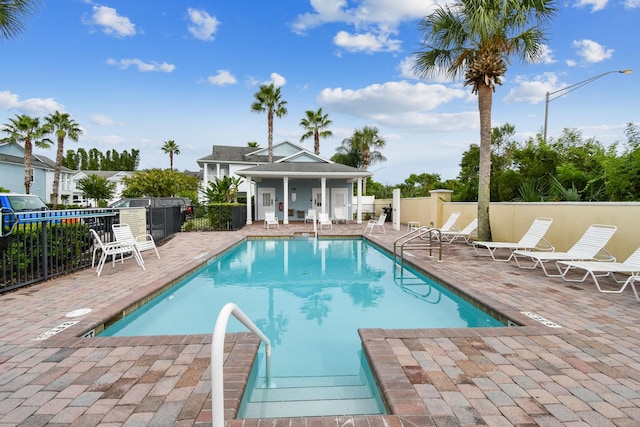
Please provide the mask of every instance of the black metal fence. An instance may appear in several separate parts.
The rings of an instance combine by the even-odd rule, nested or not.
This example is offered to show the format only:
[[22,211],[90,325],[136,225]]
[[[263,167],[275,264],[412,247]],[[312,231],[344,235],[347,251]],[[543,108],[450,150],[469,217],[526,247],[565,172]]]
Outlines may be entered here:
[[228,204],[219,204],[203,205],[194,207],[192,215],[186,220],[182,227],[182,231],[215,231],[238,230],[246,224],[247,214],[247,210],[246,205]]
[[[16,213],[3,211],[0,221],[0,265],[2,269],[0,277],[0,294],[27,285],[46,280],[91,266],[94,249],[94,242],[90,235],[89,229],[94,229],[104,242],[112,241],[112,225],[120,221],[118,209],[79,209],[74,210]],[[146,212],[147,232],[151,234],[158,244],[181,230],[180,208],[176,206],[169,207],[149,208]]]

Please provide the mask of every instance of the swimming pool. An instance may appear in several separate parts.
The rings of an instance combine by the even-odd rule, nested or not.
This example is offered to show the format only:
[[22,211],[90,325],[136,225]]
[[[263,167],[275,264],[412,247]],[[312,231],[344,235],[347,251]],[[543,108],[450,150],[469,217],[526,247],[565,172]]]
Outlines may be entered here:
[[[357,330],[361,328],[401,329],[467,327],[499,327],[503,324],[429,279],[406,267],[401,270],[395,268],[392,257],[363,239],[305,239],[248,240],[224,253],[143,307],[104,330],[101,336],[131,336],[211,333],[218,313],[227,302],[234,302],[272,341],[272,376],[307,377],[363,375],[362,350]],[[230,332],[247,331],[243,325],[232,317],[226,329]]]

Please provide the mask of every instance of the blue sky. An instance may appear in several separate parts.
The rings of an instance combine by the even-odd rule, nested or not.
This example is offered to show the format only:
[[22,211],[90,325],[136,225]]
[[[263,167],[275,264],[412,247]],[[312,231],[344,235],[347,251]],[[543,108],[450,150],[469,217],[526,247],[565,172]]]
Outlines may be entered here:
[[[257,141],[264,148],[267,144],[267,115],[251,113],[250,106],[261,83],[273,82],[281,87],[289,115],[274,122],[274,144],[286,140],[298,143],[304,130],[298,125],[306,110],[322,107],[332,121],[333,137],[321,140],[321,155],[330,158],[341,141],[363,126],[376,126],[388,145],[382,151],[388,161],[371,167],[375,180],[387,184],[399,184],[412,173],[438,173],[443,179],[456,178],[462,153],[479,140],[477,97],[459,81],[419,80],[411,73],[411,58],[421,39],[417,24],[433,7],[432,1],[416,0],[255,0],[197,1],[121,0],[117,1],[45,0],[42,8],[27,21],[27,31],[18,38],[0,41],[4,65],[0,71],[0,123],[20,113],[43,117],[56,110],[70,113],[84,131],[78,143],[67,141],[64,149],[141,150],[141,168],[169,167],[169,158],[160,148],[166,140],[175,140],[182,152],[173,159],[176,170],[198,170],[196,160],[209,154],[213,144],[245,146],[248,141]],[[512,123],[521,141],[544,128],[545,94],[612,70],[635,69],[628,75],[613,73],[549,103],[548,137],[557,137],[564,127],[575,128],[607,145],[625,139],[623,131],[627,122],[640,123],[640,91],[639,80],[640,0],[571,0],[558,3],[559,12],[549,25],[548,44],[543,59],[535,64],[512,63],[493,100],[493,126]],[[54,149],[38,151],[54,159]],[[301,145],[313,151],[313,142],[308,140]]]

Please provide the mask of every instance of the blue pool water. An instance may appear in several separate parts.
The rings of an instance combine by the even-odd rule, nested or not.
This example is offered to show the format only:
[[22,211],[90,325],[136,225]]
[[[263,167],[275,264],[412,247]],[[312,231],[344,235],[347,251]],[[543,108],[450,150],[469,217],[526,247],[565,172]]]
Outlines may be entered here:
[[[141,309],[114,324],[103,332],[100,336],[133,336],[212,333],[218,313],[226,303],[233,302],[270,338],[273,348],[272,371],[275,376],[280,372],[295,375],[349,374],[360,369],[361,343],[357,332],[358,328],[386,328],[500,327],[502,323],[425,277],[421,277],[409,269],[398,270],[389,256],[363,239],[301,239],[261,240],[246,241],[223,254]],[[227,327],[228,332],[248,331],[232,316]]]

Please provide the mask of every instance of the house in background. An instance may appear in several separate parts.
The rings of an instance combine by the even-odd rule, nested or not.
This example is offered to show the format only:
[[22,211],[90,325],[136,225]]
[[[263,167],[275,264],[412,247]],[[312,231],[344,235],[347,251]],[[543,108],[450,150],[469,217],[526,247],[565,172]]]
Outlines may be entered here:
[[[25,169],[24,166],[24,147],[18,144],[0,143],[0,186],[6,188],[15,193],[25,193],[24,180]],[[30,193],[38,196],[47,203],[52,203],[53,183],[56,162],[43,155],[32,155],[32,179]],[[62,166],[61,170],[59,188],[59,197],[67,196],[71,197],[71,177],[75,172]]]
[[80,180],[91,175],[96,175],[104,178],[108,181],[116,184],[114,193],[112,198],[106,201],[108,204],[116,201],[120,199],[123,191],[126,187],[123,182],[123,178],[133,176],[134,171],[111,171],[89,170],[84,170],[80,171],[75,171],[70,180],[71,181],[70,190],[71,197],[68,202],[77,205],[88,206],[92,201],[85,198],[83,192],[77,187]]
[[[316,209],[317,213],[324,212],[335,218],[335,209],[341,209],[349,219],[355,215],[359,224],[362,217],[362,197],[355,197],[354,204],[353,184],[357,182],[357,196],[361,196],[362,181],[373,173],[333,162],[290,142],[283,142],[273,146],[273,163],[269,163],[267,148],[220,146],[214,146],[211,155],[198,160],[198,164],[203,168],[203,188],[207,187],[210,181],[227,176],[245,178],[238,192],[247,198],[247,223],[251,224],[254,219],[263,220],[266,212],[275,212],[277,218],[286,224],[291,220],[304,220],[305,212],[309,209]],[[255,197],[255,212],[252,198]]]

